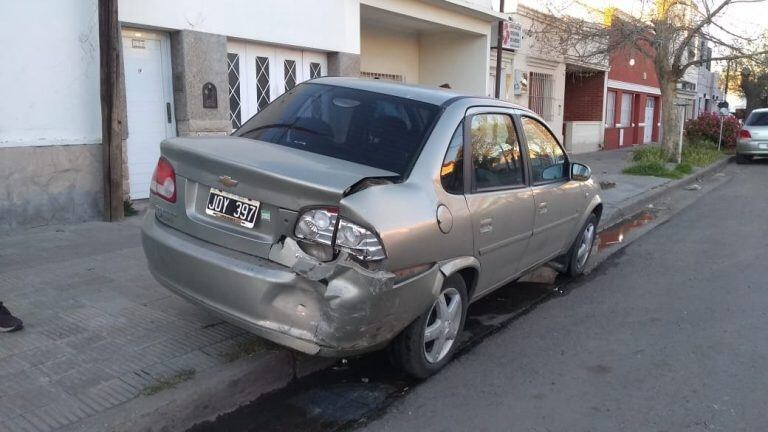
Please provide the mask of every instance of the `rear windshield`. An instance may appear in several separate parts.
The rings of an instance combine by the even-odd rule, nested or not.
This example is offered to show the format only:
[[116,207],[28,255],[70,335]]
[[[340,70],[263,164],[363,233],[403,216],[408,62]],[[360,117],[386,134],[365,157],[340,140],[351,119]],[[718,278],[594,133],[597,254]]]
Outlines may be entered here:
[[768,126],[768,111],[766,112],[752,112],[747,119],[745,124],[748,126]]
[[234,135],[273,143],[358,163],[394,172],[403,177],[407,174],[418,156],[426,136],[437,117],[439,106],[373,92],[321,84],[305,83],[294,88],[270,104],[244,124]]

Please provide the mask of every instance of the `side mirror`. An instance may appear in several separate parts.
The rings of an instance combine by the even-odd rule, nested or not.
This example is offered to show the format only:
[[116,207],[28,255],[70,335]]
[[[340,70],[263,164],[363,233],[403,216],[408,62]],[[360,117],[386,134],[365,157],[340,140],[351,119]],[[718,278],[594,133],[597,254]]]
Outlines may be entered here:
[[591,169],[587,166],[583,164],[577,163],[571,163],[571,179],[577,181],[588,181],[591,177]]

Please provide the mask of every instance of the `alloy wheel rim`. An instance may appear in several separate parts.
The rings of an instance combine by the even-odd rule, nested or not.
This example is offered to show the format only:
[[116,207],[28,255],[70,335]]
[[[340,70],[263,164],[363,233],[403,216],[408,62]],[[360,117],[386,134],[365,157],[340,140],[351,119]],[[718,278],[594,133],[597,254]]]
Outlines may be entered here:
[[452,347],[458,334],[462,316],[462,300],[458,291],[454,288],[446,288],[435,301],[430,309],[424,331],[424,343],[423,347],[426,360],[430,363],[436,363],[444,359]]
[[581,243],[578,248],[577,253],[577,263],[579,268],[583,268],[587,261],[591,252],[592,246],[594,241],[595,233],[595,228],[593,223],[588,224],[583,233]]

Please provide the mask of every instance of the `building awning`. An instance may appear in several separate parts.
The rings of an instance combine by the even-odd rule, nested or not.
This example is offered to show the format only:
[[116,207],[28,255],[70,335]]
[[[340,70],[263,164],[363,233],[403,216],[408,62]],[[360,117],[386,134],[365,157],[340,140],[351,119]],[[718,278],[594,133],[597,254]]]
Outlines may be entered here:
[[660,95],[661,93],[659,88],[645,85],[638,84],[615,80],[609,79],[607,82],[607,87],[610,89],[615,89],[622,90],[630,92],[642,93],[654,95]]
[[465,14],[472,17],[485,20],[490,22],[494,22],[507,19],[508,14],[503,14],[495,11],[490,8],[486,8],[474,2],[463,0],[424,0],[424,2]]

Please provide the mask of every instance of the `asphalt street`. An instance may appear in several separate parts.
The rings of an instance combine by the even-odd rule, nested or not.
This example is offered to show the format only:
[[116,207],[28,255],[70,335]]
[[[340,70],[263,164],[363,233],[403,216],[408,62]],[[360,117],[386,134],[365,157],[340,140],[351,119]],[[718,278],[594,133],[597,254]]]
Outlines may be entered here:
[[590,275],[577,282],[568,295],[552,299],[452,362],[444,371],[421,384],[361,429],[372,431],[754,431],[768,428],[768,375],[765,371],[768,353],[768,160],[744,166],[730,165],[725,172],[731,179],[621,251]]

